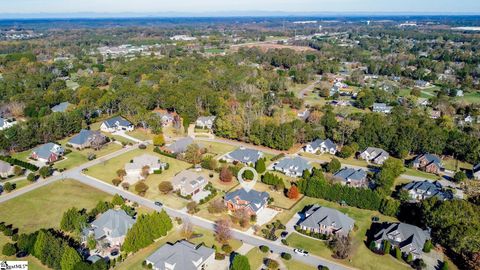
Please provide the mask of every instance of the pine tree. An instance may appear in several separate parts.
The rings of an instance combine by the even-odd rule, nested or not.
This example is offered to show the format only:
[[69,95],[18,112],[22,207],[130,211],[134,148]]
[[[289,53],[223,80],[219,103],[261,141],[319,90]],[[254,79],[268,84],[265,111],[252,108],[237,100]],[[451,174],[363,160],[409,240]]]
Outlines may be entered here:
[[266,170],[265,160],[266,159],[262,158],[258,160],[255,165],[255,170],[260,174],[264,173]]
[[239,254],[237,254],[234,258],[230,269],[233,270],[251,270],[250,265],[247,257]]
[[61,264],[60,262],[61,268],[63,270],[73,270],[75,266],[77,263],[82,261],[82,259],[78,253],[74,248],[67,246],[64,250],[64,252],[61,258]]

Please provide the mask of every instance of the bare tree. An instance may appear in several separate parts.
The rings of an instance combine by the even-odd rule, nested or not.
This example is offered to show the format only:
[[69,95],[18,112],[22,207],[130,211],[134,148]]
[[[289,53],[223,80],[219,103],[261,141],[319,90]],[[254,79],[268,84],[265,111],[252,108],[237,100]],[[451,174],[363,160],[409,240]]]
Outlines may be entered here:
[[219,198],[210,202],[208,206],[208,212],[214,214],[222,213],[226,211],[226,206],[223,200]]
[[339,259],[343,259],[347,258],[350,254],[351,250],[351,240],[349,236],[333,236],[335,237],[331,240],[329,244],[334,254],[332,256]]
[[225,219],[220,219],[215,222],[215,239],[219,242],[223,244],[226,244],[230,240],[232,236],[231,227],[230,221],[228,219],[224,218]]
[[143,166],[141,171],[141,175],[143,178],[147,178],[149,174],[150,167],[147,165],[145,166]]
[[193,233],[193,225],[189,219],[184,219],[180,231],[181,236],[185,238],[185,239],[189,239],[192,237]]

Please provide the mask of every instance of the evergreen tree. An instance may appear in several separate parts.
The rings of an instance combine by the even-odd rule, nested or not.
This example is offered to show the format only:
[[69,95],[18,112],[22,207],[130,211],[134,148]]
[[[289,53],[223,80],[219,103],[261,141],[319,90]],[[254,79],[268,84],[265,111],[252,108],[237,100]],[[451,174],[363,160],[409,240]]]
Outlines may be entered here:
[[239,254],[237,254],[234,258],[232,262],[232,264],[230,268],[232,270],[251,270],[250,265],[247,257]]
[[80,262],[82,261],[82,259],[78,253],[74,248],[67,246],[64,250],[64,252],[61,258],[61,264],[60,262],[61,268],[63,270],[73,270],[75,265]]
[[255,170],[260,174],[264,173],[266,170],[265,160],[266,159],[262,158],[258,160],[255,165]]

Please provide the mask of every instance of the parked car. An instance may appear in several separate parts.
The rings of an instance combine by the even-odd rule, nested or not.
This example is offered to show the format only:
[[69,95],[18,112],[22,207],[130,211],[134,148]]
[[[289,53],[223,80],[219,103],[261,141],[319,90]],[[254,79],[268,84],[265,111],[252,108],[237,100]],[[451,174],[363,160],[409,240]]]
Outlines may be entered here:
[[157,201],[155,201],[154,204],[159,207],[162,207],[163,205],[161,202]]
[[308,256],[309,253],[308,252],[301,249],[294,249],[294,252],[299,255],[304,256]]
[[115,250],[111,251],[110,255],[113,257],[118,255],[119,253],[119,251],[118,250]]
[[285,237],[289,234],[288,233],[287,231],[283,231],[281,234],[282,239],[283,238],[287,238]]

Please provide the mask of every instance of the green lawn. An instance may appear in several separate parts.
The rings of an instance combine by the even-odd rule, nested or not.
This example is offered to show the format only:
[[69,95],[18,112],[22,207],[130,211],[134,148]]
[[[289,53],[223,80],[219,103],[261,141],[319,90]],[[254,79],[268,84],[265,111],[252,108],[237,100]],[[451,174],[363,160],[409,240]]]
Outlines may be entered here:
[[421,171],[411,168],[405,168],[405,170],[404,174],[407,175],[419,177],[423,177],[423,178],[432,180],[436,180],[440,179],[440,177],[434,174],[432,174]]
[[0,204],[0,219],[8,224],[12,224],[21,231],[20,233],[27,232],[32,232],[41,228],[58,228],[63,213],[68,209],[74,206],[78,208],[84,208],[88,209],[92,208],[101,200],[110,200],[111,196],[107,194],[73,180],[63,180],[40,188]]
[[113,179],[117,177],[116,171],[125,167],[123,166],[138,155],[147,154],[158,156],[161,161],[169,163],[169,169],[159,174],[153,174],[148,177],[145,183],[150,187],[146,194],[146,197],[152,199],[161,201],[167,205],[174,208],[183,208],[187,203],[187,201],[172,194],[165,195],[160,193],[158,190],[159,183],[165,181],[170,181],[172,177],[181,171],[191,167],[192,165],[185,162],[158,154],[152,151],[154,147],[150,146],[145,150],[137,149],[88,168],[87,174],[91,176],[111,184]]
[[234,150],[239,147],[237,147],[229,144],[215,142],[197,141],[195,142],[203,147],[207,148],[208,153],[212,154],[216,156],[220,156]]
[[473,167],[473,165],[469,164],[470,163],[460,161],[452,158],[445,158],[442,162],[444,166],[445,169],[448,170],[456,171],[457,169],[457,164],[459,169],[471,170]]
[[[246,255],[249,261],[250,267],[250,269],[259,269],[263,264],[263,259],[268,255],[260,251],[258,247],[255,247],[251,249]],[[299,270],[301,269],[296,269]]]
[[133,131],[126,132],[126,134],[142,141],[151,140],[152,140],[155,135],[150,132],[149,130],[141,129],[136,129]]
[[299,261],[293,260],[283,260],[282,258],[283,263],[284,263],[288,270],[318,270],[318,268],[310,265],[308,265]]
[[254,190],[259,191],[265,191],[269,193],[270,197],[274,199],[273,203],[271,203],[275,206],[287,209],[291,208],[298,200],[299,199],[295,200],[290,199],[284,195],[283,191],[277,191],[271,190],[272,186],[259,182],[257,182],[254,187]]
[[355,224],[357,228],[352,235],[353,239],[351,255],[348,260],[336,260],[331,257],[331,251],[324,242],[311,238],[303,236],[295,232],[290,235],[287,239],[290,246],[304,249],[316,255],[351,266],[361,269],[377,269],[380,264],[386,269],[409,269],[409,267],[399,262],[390,256],[379,256],[370,251],[364,243],[366,231],[370,228],[372,216],[378,216],[383,221],[395,221],[395,219],[390,217],[384,216],[375,211],[366,210],[345,206],[319,199],[304,197],[294,208],[294,210],[281,213],[276,217],[285,223],[294,215],[296,211],[303,209],[304,206],[316,203],[328,207],[336,209],[346,214],[355,220]]
[[471,91],[473,92],[465,93],[463,97],[457,97],[456,100],[459,100],[464,101],[468,103],[480,103],[480,91]]

